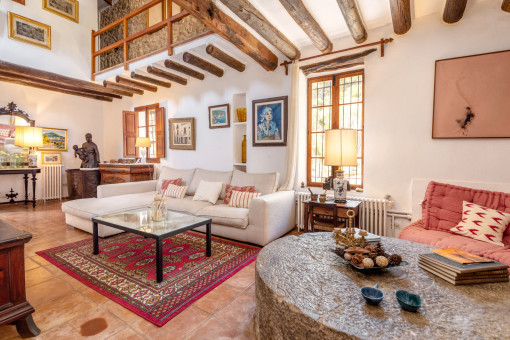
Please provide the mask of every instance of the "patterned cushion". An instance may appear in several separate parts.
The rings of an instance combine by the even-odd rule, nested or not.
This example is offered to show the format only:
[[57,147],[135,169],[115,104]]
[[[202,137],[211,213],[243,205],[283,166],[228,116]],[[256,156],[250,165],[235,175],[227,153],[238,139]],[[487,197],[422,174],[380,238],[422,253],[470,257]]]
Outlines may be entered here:
[[166,190],[168,186],[169,185],[171,184],[176,186],[180,186],[182,181],[181,177],[176,179],[170,180],[163,179],[162,181],[161,190]]
[[246,186],[242,187],[232,186],[229,184],[227,184],[225,190],[225,196],[222,203],[227,204],[230,202],[232,191],[250,192],[254,192],[255,188],[254,186]]
[[168,186],[166,190],[166,196],[176,198],[183,198],[185,197],[188,186],[181,186],[172,184],[168,184]]
[[250,203],[254,198],[258,197],[262,194],[261,193],[249,192],[245,192],[233,190],[232,193],[230,201],[228,205],[232,207],[244,208],[248,208]]
[[452,232],[478,240],[495,244],[499,246],[505,246],[502,242],[503,235],[510,222],[510,215],[501,211],[488,208],[470,202],[464,201],[462,219],[458,225],[450,229]]

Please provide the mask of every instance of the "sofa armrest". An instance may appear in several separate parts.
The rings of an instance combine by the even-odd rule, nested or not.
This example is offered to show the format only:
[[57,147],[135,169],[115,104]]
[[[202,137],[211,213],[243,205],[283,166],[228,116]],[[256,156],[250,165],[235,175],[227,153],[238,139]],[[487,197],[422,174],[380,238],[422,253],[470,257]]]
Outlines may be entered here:
[[260,227],[263,234],[264,245],[283,235],[293,228],[295,224],[295,191],[280,191],[258,197],[252,200],[249,207],[249,224]]
[[151,180],[149,181],[145,181],[122,183],[111,184],[99,185],[97,188],[97,198],[111,197],[114,196],[131,194],[147,192],[156,190],[157,180]]

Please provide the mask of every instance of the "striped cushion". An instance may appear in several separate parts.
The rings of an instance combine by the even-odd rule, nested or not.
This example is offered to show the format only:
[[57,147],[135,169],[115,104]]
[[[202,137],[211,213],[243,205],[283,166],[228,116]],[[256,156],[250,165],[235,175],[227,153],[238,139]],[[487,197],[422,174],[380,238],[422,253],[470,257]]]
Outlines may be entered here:
[[225,198],[224,196],[223,203],[225,204],[229,204],[231,197],[233,191],[249,192],[253,192],[255,191],[255,187],[253,186],[244,186],[240,187],[236,186],[232,186],[229,184],[227,184],[225,188]]
[[188,186],[181,186],[170,184],[169,184],[166,190],[166,196],[176,198],[184,198],[187,190],[188,188]]
[[161,189],[163,190],[167,189],[167,188],[170,184],[173,185],[180,186],[181,184],[182,179],[180,178],[176,178],[178,179],[166,180],[167,179],[162,180],[162,182]]
[[233,190],[232,193],[229,204],[228,205],[232,207],[244,208],[248,208],[250,203],[254,198],[259,197],[262,193],[245,192]]

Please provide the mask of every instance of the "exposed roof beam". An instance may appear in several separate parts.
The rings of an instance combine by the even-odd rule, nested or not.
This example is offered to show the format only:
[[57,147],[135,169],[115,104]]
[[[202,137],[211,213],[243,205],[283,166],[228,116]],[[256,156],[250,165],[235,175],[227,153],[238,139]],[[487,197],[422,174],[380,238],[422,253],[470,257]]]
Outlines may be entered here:
[[278,64],[278,60],[275,54],[271,52],[268,48],[252,35],[249,31],[223,12],[210,0],[173,0],[173,2],[180,6],[201,21],[213,31],[231,43],[258,62],[264,69],[271,71],[277,68]]
[[260,12],[247,0],[219,0],[228,8],[266,40],[274,46],[291,60],[299,59],[301,54],[297,47],[284,35],[264,17],[264,15]]
[[242,63],[236,59],[232,57],[218,48],[211,44],[209,44],[206,48],[206,52],[213,57],[234,69],[242,73],[245,69],[245,64]]
[[327,53],[331,51],[333,47],[332,43],[308,10],[304,5],[301,0],[279,0],[280,2],[294,20],[303,30],[309,37],[314,45],[323,53]]
[[506,12],[509,12],[510,14],[510,0],[503,0],[501,7],[502,10]]
[[183,55],[183,60],[188,63],[192,65],[202,69],[218,77],[222,77],[224,73],[224,71],[220,68],[213,64],[197,56],[187,52],[186,51]]
[[118,76],[117,75],[115,79],[117,83],[131,87],[132,87],[153,92],[157,92],[157,87],[155,86],[149,85],[145,83],[133,80]]
[[337,0],[339,6],[343,15],[345,21],[356,43],[360,43],[364,42],[367,38],[367,32],[361,17],[355,0]]
[[152,66],[148,66],[147,68],[147,72],[156,76],[178,83],[182,85],[187,85],[187,79],[174,74],[163,70],[157,67]]
[[411,13],[410,0],[390,0],[390,6],[394,31],[394,32],[399,35],[405,34],[411,27]]
[[136,79],[145,82],[153,84],[157,86],[161,86],[166,88],[170,88],[171,87],[171,83],[157,79],[140,74],[134,71],[132,71],[130,75],[132,79]]
[[443,21],[447,23],[452,24],[457,22],[462,18],[467,4],[467,0],[446,0],[446,1],[443,14]]
[[109,81],[105,80],[103,82],[103,86],[109,88],[113,90],[120,91],[133,94],[138,94],[143,95],[144,91],[140,89],[122,85]]
[[197,71],[193,69],[181,64],[169,59],[166,59],[164,63],[165,67],[182,73],[200,80],[202,80],[205,78],[204,74]]

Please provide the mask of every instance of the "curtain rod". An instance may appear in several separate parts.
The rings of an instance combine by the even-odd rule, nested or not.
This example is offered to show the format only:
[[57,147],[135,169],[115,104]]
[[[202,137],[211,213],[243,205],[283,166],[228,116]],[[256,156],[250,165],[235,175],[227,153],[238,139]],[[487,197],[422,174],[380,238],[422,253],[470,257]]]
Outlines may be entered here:
[[[387,39],[381,38],[381,40],[377,42],[370,43],[364,44],[341,50],[331,52],[300,59],[297,61],[301,61],[300,62],[313,59],[329,55],[348,51],[361,48],[366,47],[377,45],[381,46],[380,52],[381,50],[381,57],[384,57],[384,48],[385,44],[390,43],[394,40],[393,38],[389,38]],[[287,60],[280,64],[280,66],[285,66],[285,74],[288,75],[288,65],[292,64],[294,62],[290,61],[287,61]]]

